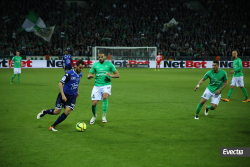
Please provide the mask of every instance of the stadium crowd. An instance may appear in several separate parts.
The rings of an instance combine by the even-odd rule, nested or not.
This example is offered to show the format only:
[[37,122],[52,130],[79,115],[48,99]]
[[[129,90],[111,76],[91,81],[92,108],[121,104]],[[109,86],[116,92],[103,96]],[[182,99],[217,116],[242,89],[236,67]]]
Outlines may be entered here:
[[[14,55],[16,50],[20,51],[22,55],[62,55],[65,49],[69,50],[72,55],[81,56],[87,56],[91,55],[91,47],[96,46],[156,46],[164,57],[171,56],[231,56],[232,49],[237,49],[240,56],[250,55],[249,22],[246,21],[250,16],[246,5],[244,0],[233,1],[209,0],[199,0],[203,7],[202,10],[195,10],[183,1],[170,0],[166,1],[162,0],[156,1],[146,0],[106,1],[88,0],[89,8],[71,7],[64,1],[58,0],[17,0],[14,2],[5,0],[1,2],[1,16],[2,20],[0,38],[0,55]],[[19,34],[18,31],[21,27],[26,17],[31,9],[38,14],[48,27],[55,25],[55,30],[50,42],[47,42],[32,33]],[[165,23],[169,22],[173,17],[179,24],[162,31]],[[61,32],[65,32],[65,38],[61,38]]]

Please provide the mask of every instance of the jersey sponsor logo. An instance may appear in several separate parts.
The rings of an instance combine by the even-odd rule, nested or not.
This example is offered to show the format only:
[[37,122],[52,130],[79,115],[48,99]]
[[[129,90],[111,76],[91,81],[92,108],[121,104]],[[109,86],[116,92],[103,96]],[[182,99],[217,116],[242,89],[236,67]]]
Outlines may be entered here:
[[108,75],[106,73],[102,73],[100,74],[96,74],[96,76]]
[[70,64],[71,63],[69,59],[67,59],[66,62],[66,64]]
[[213,78],[213,80],[211,80],[211,84],[214,85],[220,85],[222,81],[218,81],[217,78]]
[[78,88],[78,83],[74,83],[72,84],[71,85],[71,89],[73,89],[73,90]]
[[71,80],[76,80],[76,77],[71,77]]

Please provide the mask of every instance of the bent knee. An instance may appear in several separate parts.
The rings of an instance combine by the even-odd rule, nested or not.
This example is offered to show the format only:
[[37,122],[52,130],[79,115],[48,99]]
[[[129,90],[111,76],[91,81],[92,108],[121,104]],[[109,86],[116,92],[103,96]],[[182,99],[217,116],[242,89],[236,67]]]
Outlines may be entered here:
[[96,106],[98,101],[92,101],[92,106],[95,107]]
[[200,102],[202,104],[204,104],[207,100],[204,98],[202,98]]
[[109,95],[108,93],[104,93],[103,96],[103,100],[108,99]]
[[54,115],[58,115],[61,111],[63,109],[58,109],[56,108],[53,113]]
[[213,110],[215,110],[217,107],[217,105],[212,105],[211,108]]
[[70,111],[65,111],[64,113],[67,115],[68,115],[72,112]]
[[235,87],[233,85],[229,85],[231,86],[229,87],[233,89]]
[[69,115],[71,113],[72,109],[68,107],[66,107],[65,110],[64,114],[65,113],[67,115]]
[[108,98],[108,96],[103,96],[103,100],[109,99]]

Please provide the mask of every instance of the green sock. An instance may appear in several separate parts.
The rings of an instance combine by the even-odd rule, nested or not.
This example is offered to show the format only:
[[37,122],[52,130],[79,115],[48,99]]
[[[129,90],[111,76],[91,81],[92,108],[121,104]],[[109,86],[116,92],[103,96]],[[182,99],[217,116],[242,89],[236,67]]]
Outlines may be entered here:
[[20,80],[20,74],[18,74],[18,84]]
[[12,82],[16,75],[17,74],[13,74],[11,81]]
[[248,94],[246,88],[244,88],[246,87],[242,88],[242,90],[247,100],[248,98]]
[[214,110],[211,105],[207,106],[206,108],[210,110]]
[[97,106],[92,106],[92,112],[95,117],[96,115]]
[[232,88],[231,87],[227,96],[227,99],[231,99],[230,98],[232,94],[234,89]]
[[108,108],[108,99],[104,99],[103,102],[102,106],[103,110],[103,116],[106,117],[106,115]]
[[197,106],[196,111],[196,115],[198,116],[201,109],[203,105],[204,104],[199,103]]

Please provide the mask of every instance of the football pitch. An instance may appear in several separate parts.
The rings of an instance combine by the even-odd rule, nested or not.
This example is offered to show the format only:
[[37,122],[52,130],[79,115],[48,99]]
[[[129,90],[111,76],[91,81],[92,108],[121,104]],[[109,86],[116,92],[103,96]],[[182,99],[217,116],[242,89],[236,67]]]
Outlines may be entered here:
[[[196,108],[209,81],[205,81],[195,93],[194,89],[198,82],[209,69],[162,69],[158,71],[151,69],[118,68],[120,78],[112,80],[112,94],[109,98],[109,105],[107,115],[107,123],[103,124],[101,120],[102,114],[102,102],[98,102],[97,109],[98,116],[94,125],[88,124],[92,116],[91,107],[91,93],[95,79],[87,80],[89,67],[82,70],[83,75],[79,87],[79,97],[77,98],[75,110],[60,124],[56,128],[58,132],[48,131],[49,127],[55,122],[59,115],[46,115],[38,121],[36,117],[41,110],[54,108],[57,96],[59,92],[58,84],[64,74],[63,69],[22,69],[21,84],[17,84],[17,75],[11,86],[10,81],[14,69],[0,69],[0,102],[1,106],[0,125],[0,166],[7,167],[24,166],[47,167],[55,167],[59,166],[68,167],[84,166],[89,167],[152,167],[156,166],[185,167],[250,166],[250,157],[220,157],[220,147],[250,147],[250,103],[242,103],[245,98],[240,88],[235,87],[229,103],[221,101],[216,110],[210,111],[208,116],[204,115],[204,105],[201,111],[199,120],[194,119]],[[243,69],[246,90],[250,96],[250,69]],[[232,78],[231,69],[226,69],[228,76],[229,85],[222,91],[222,96],[226,98]],[[85,122],[87,126],[86,132],[77,132],[75,126],[77,122]],[[206,104],[211,104],[209,100]]]

